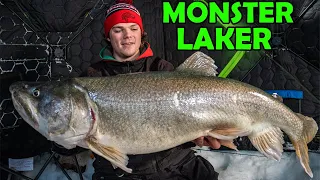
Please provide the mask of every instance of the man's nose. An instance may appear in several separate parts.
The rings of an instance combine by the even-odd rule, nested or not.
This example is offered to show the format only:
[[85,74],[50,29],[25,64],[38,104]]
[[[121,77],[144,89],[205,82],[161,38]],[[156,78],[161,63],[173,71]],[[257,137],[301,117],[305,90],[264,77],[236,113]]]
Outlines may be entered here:
[[130,30],[126,29],[124,31],[124,37],[126,38],[131,37],[132,33]]

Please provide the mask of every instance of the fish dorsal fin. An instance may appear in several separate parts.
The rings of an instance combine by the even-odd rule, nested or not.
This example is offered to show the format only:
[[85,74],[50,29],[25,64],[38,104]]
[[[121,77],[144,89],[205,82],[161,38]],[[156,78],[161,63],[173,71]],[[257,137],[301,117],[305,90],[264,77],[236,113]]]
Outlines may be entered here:
[[283,98],[279,95],[277,93],[273,93],[272,96],[273,97],[278,100],[278,101],[283,103]]
[[215,76],[218,74],[217,69],[218,68],[215,64],[215,61],[209,56],[203,53],[204,52],[197,51],[190,56],[180,65],[176,68],[176,71],[185,72],[194,73],[207,76]]

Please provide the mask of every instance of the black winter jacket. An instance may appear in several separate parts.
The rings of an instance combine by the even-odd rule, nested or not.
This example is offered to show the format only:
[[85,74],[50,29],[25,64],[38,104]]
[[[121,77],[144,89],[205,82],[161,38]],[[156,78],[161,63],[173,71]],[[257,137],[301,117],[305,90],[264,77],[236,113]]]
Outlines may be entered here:
[[100,53],[100,56],[103,60],[99,62],[92,65],[88,70],[87,75],[90,76],[114,76],[112,75],[131,73],[138,72],[161,71],[171,71],[174,69],[173,65],[169,62],[165,60],[158,57],[154,57],[151,49],[149,44],[145,43],[143,48],[140,50],[141,54],[137,59],[133,61],[121,62],[117,61],[111,54],[112,54],[108,48],[103,48]]

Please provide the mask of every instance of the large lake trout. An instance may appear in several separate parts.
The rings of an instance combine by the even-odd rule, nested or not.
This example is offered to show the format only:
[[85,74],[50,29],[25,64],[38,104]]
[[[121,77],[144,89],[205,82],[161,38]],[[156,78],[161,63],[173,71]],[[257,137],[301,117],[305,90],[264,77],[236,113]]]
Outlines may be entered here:
[[191,56],[173,72],[159,72],[141,73],[92,78],[87,77],[39,83],[19,82],[12,84],[10,88],[14,105],[22,118],[49,140],[54,141],[68,149],[80,146],[91,150],[127,172],[131,172],[131,169],[127,168],[128,159],[127,154],[144,154],[156,152],[168,149],[203,136],[211,136],[221,140],[222,144],[231,148],[235,148],[232,140],[240,136],[248,136],[254,146],[262,153],[268,157],[279,160],[283,151],[283,131],[287,134],[292,142],[302,165],[306,172],[312,177],[312,172],[309,166],[309,161],[307,144],[315,137],[318,127],[315,121],[311,118],[295,113],[282,103],[260,89],[245,83],[234,80],[215,77],[217,73],[214,60],[199,51]]

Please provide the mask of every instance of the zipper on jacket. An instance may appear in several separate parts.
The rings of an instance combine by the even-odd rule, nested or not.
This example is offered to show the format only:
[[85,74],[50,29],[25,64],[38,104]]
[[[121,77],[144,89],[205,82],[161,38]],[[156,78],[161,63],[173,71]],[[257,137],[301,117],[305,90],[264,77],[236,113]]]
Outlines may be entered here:
[[127,72],[130,73],[131,73],[131,71],[130,62],[127,62]]

